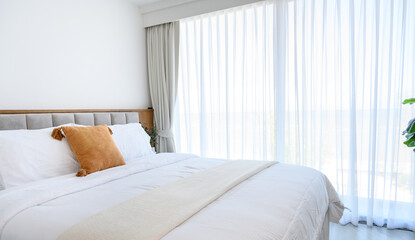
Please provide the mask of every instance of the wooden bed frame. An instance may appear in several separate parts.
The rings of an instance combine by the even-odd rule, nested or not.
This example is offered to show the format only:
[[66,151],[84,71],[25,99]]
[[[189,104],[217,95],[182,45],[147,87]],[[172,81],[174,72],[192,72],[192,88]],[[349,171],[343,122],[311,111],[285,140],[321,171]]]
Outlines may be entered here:
[[143,127],[146,127],[152,129],[154,126],[153,109],[56,109],[50,110],[44,109],[46,110],[0,110],[0,114],[31,114],[54,113],[82,113],[105,112],[138,112],[139,116],[139,120]]

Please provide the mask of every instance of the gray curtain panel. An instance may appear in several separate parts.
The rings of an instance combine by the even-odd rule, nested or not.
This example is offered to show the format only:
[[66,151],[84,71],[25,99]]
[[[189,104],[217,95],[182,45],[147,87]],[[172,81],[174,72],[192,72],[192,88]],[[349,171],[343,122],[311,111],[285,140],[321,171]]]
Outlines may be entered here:
[[148,73],[151,99],[154,110],[155,125],[158,132],[158,144],[156,148],[158,152],[175,152],[175,146],[174,137],[172,131],[172,123],[177,92],[179,51],[179,22],[173,22],[147,28],[147,49]]

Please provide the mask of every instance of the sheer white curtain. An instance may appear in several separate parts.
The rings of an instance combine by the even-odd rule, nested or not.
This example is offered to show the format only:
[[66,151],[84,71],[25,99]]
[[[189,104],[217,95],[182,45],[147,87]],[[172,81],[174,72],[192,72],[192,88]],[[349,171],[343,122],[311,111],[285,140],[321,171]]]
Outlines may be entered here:
[[181,21],[178,105],[175,131],[177,151],[195,153],[209,157],[236,159],[274,159],[275,151],[275,106],[274,99],[276,88],[273,79],[273,27],[272,19],[273,8],[262,4],[209,14]]
[[393,0],[302,0],[282,1],[266,2],[188,19],[181,22],[181,38],[178,101],[175,130],[176,141],[179,152],[189,152],[216,158],[275,160],[313,167],[325,173],[336,187],[346,205],[352,212],[346,211],[342,221],[356,224],[361,221],[391,228],[407,228],[415,231],[415,154],[401,143],[405,140],[401,134],[410,118],[415,116],[415,107],[401,105],[403,99],[415,96],[415,1]]
[[286,58],[287,65],[286,108],[286,161],[313,167],[323,171],[336,186],[345,203],[352,211],[346,212],[342,222],[351,222],[366,221],[368,225],[385,225],[391,228],[403,227],[415,230],[415,210],[414,201],[415,179],[414,172],[415,168],[413,152],[402,144],[404,138],[401,134],[410,118],[415,116],[413,107],[402,107],[402,100],[415,95],[414,59],[415,55],[415,2],[402,0],[367,0],[353,1],[317,0],[315,1],[295,1],[288,3],[287,53]]

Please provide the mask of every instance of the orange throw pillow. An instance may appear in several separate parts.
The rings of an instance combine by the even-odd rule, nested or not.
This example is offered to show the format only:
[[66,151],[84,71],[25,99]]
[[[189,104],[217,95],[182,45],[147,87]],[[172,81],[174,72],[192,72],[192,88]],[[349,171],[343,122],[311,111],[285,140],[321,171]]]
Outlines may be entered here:
[[66,136],[72,150],[76,156],[81,167],[76,176],[85,176],[91,173],[122,165],[126,164],[125,163],[124,159],[112,138],[112,131],[105,125],[99,125],[101,126],[87,127],[74,127],[66,126],[54,129],[51,136],[58,140],[60,140]]

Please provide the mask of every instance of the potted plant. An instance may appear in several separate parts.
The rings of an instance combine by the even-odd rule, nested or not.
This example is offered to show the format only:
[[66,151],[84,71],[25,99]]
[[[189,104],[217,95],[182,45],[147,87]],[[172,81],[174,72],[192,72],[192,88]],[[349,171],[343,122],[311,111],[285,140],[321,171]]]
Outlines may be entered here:
[[153,149],[153,151],[155,151],[155,147],[157,143],[157,132],[156,128],[149,129],[151,128],[144,127],[144,129],[146,132],[150,137],[150,144]]
[[[410,120],[406,129],[403,133],[404,136],[405,134],[406,139],[404,142],[404,144],[410,148],[414,148],[414,152],[415,150],[415,118],[411,120]],[[415,103],[415,98],[410,98],[403,101],[403,104],[409,104],[411,105]]]

